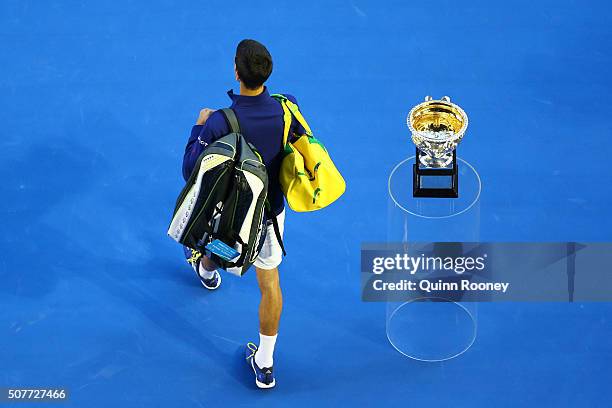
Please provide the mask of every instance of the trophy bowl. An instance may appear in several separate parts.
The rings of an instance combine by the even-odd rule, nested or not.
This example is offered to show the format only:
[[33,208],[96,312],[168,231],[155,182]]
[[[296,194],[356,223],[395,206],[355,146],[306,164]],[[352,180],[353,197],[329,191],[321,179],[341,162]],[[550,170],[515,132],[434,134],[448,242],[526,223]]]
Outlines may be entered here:
[[467,129],[468,123],[468,118],[465,112],[457,105],[451,102],[450,98],[446,96],[438,100],[434,100],[428,95],[424,102],[415,106],[408,114],[407,123],[412,135],[412,140],[422,154],[419,155],[419,161],[423,166],[431,168],[441,168],[449,166],[453,159],[453,152],[462,139]]

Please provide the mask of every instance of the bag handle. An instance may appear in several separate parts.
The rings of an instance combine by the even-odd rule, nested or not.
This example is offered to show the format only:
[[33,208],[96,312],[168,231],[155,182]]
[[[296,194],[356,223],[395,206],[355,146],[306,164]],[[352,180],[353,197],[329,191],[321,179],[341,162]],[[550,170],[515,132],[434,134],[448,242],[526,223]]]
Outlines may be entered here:
[[313,136],[313,134],[308,124],[303,116],[299,110],[299,108],[296,104],[291,101],[287,99],[285,99],[284,103],[285,103],[293,115],[302,126],[305,129],[307,136]]
[[287,106],[281,101],[279,101],[281,104],[284,114],[283,118],[284,124],[283,140],[282,147],[284,149],[288,142],[289,138],[289,133],[291,122],[291,114]]
[[284,120],[285,128],[284,126],[283,147],[287,144],[289,135],[288,135],[290,127],[291,122],[290,117],[292,115],[304,129],[308,137],[313,137],[313,134],[308,124],[303,116],[299,110],[299,107],[282,94],[273,94],[271,96],[280,102],[284,112]]
[[241,133],[240,126],[236,115],[232,108],[224,108],[220,110],[224,115],[229,127],[230,127],[230,132],[233,133]]
[[282,251],[283,256],[286,256],[286,252],[282,236],[281,235],[277,217],[276,215],[273,215],[270,202],[266,199],[264,212],[265,210],[266,218],[271,219],[273,227],[274,232],[278,243]]

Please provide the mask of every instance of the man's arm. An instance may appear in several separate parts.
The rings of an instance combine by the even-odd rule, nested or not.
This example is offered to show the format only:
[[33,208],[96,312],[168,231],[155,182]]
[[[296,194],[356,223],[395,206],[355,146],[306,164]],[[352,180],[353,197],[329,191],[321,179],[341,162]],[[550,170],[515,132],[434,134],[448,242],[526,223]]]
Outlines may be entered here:
[[228,133],[227,125],[222,113],[206,108],[201,111],[195,125],[193,127],[185,149],[182,171],[185,181],[189,178],[198,158],[206,146],[216,140]]

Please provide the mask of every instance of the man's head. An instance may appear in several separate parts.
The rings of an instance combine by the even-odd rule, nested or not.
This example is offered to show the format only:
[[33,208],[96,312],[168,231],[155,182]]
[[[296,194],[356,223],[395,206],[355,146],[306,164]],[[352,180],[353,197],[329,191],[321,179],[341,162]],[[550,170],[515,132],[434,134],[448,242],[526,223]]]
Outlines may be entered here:
[[264,45],[254,40],[246,39],[240,42],[237,47],[235,59],[235,65],[236,77],[247,89],[256,89],[263,85],[272,72],[272,59],[270,54]]

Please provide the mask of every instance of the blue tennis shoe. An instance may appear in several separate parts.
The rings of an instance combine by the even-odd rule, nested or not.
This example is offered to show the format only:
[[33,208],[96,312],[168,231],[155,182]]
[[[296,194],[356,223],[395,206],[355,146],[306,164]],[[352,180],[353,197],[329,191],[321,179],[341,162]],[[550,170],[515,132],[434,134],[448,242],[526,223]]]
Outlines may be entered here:
[[273,367],[265,368],[261,368],[256,364],[255,359],[255,354],[257,350],[257,345],[249,341],[246,348],[246,359],[255,374],[255,382],[258,388],[265,389],[273,388],[275,385],[275,380],[273,372]]
[[209,290],[215,290],[220,286],[221,282],[221,277],[218,271],[215,271],[213,276],[208,279],[202,277],[199,272],[199,266],[202,255],[199,251],[185,247],[184,246],[184,250],[187,262],[191,265],[203,286]]

